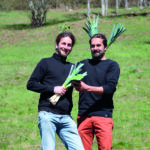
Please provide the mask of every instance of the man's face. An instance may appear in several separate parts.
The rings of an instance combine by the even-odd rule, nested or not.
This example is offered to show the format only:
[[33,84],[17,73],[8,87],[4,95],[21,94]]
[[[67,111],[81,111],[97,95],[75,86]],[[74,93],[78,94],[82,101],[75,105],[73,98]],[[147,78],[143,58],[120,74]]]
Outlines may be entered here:
[[93,38],[91,41],[91,50],[92,58],[94,59],[98,59],[99,60],[103,59],[106,51],[106,47],[104,47],[103,43],[103,39],[99,38]]
[[56,45],[56,49],[57,49],[56,53],[64,57],[67,57],[71,51],[72,49],[72,41],[70,37],[65,37],[61,38],[61,39],[58,45]]

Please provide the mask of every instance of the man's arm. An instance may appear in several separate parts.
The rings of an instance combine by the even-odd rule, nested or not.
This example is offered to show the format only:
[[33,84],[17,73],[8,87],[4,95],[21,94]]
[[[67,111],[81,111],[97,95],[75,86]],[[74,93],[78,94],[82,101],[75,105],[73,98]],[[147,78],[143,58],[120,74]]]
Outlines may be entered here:
[[61,95],[61,96],[65,94],[66,92],[66,88],[62,86],[58,86],[44,85],[41,83],[41,81],[44,77],[46,73],[47,66],[46,63],[45,64],[43,60],[41,60],[36,67],[33,72],[27,84],[27,89],[35,92],[42,93],[46,93],[53,92],[53,93]]
[[116,63],[112,63],[114,64],[111,64],[108,71],[107,70],[107,74],[105,78],[106,78],[106,83],[105,85],[97,86],[92,86],[88,85],[82,81],[79,83],[77,83],[73,84],[75,89],[78,91],[82,92],[87,91],[85,92],[90,92],[95,93],[100,95],[107,94],[113,94],[115,92],[116,88],[116,86],[118,82],[120,71],[119,65]]
[[98,87],[94,86],[90,86],[86,84],[82,81],[80,81],[80,83],[73,82],[73,85],[76,90],[80,92],[86,92],[84,91],[89,92],[91,92],[96,94],[101,95],[103,94],[103,90],[104,91],[102,86]]
[[37,65],[32,74],[30,78],[27,83],[27,89],[35,92],[42,93],[53,92],[54,90],[54,86],[48,85],[44,85],[40,82],[42,81],[44,77],[46,72],[47,66],[44,60],[41,60]]

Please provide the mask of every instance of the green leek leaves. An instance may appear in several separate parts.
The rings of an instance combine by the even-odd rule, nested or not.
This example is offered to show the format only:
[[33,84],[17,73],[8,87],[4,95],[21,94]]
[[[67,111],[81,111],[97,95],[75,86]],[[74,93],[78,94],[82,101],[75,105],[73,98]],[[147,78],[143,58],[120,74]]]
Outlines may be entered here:
[[91,38],[93,35],[98,33],[98,27],[99,15],[96,17],[94,14],[93,19],[92,21],[91,19],[88,15],[87,19],[87,23],[85,23],[86,28],[84,27],[82,27],[89,36]]
[[[85,24],[86,27],[82,27],[83,29],[89,36],[91,38],[93,35],[98,34],[98,27],[99,15],[96,17],[94,14],[93,19],[92,21],[89,15],[87,18],[87,22]],[[117,24],[116,27],[114,23],[113,27],[112,32],[109,39],[107,43],[107,48],[110,47],[111,44],[115,42],[115,41],[122,33],[126,31],[126,27],[125,29],[124,25],[120,24]]]
[[[66,80],[65,81],[62,86],[66,87],[64,88],[69,88],[71,85],[72,87],[72,85],[71,81],[74,80],[80,81],[83,77],[87,75],[87,72],[82,73],[84,74],[79,74],[80,70],[81,72],[81,67],[85,64],[80,63],[78,66],[76,62],[75,65],[72,65],[68,76]],[[61,96],[58,94],[53,95],[50,99],[50,101],[53,105],[57,105],[56,104]]]
[[117,24],[116,29],[114,24],[112,31],[112,32],[109,39],[107,43],[107,48],[110,47],[110,46],[122,33],[126,31],[126,28],[121,24]]

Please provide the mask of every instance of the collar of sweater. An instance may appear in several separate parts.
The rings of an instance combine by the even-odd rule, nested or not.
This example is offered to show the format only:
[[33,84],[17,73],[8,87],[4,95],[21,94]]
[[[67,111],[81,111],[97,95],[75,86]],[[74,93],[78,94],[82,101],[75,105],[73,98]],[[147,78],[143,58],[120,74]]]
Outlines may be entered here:
[[56,53],[54,53],[53,55],[53,59],[54,58],[59,61],[65,63],[66,63],[66,61],[67,57],[63,57],[60,55]]

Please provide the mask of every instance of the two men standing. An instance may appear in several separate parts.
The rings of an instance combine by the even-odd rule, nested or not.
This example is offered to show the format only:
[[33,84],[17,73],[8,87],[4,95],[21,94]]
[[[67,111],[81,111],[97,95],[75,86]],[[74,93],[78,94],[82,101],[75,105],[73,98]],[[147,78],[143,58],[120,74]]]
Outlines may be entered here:
[[[78,131],[75,124],[70,115],[72,107],[72,87],[67,90],[61,86],[65,80],[69,72],[72,63],[66,62],[66,58],[71,51],[76,39],[74,37],[71,33],[62,33],[56,37],[56,53],[54,53],[52,57],[42,59],[38,64],[32,74],[28,82],[27,87],[30,90],[41,93],[40,96],[38,109],[39,111],[39,127],[42,139],[41,146],[43,150],[55,150],[55,136],[57,132],[62,141],[65,145],[67,149],[72,150],[92,150],[92,142],[95,134],[97,139],[98,145],[98,150],[111,150],[112,146],[112,135],[113,123],[112,119],[113,103],[113,95],[115,91],[119,76],[120,72],[119,66],[116,62],[106,58],[105,54],[107,47],[107,40],[105,36],[101,34],[97,34],[92,37],[89,42],[90,44],[92,59],[88,59],[81,61],[84,65],[82,69],[83,72],[87,71],[87,76],[83,80],[78,83],[73,82],[75,89],[80,92],[79,95],[79,109],[77,121],[78,125]],[[56,106],[50,103],[49,99],[54,93],[62,95],[61,99],[59,101]],[[79,131],[84,147],[83,148],[78,132]]]

